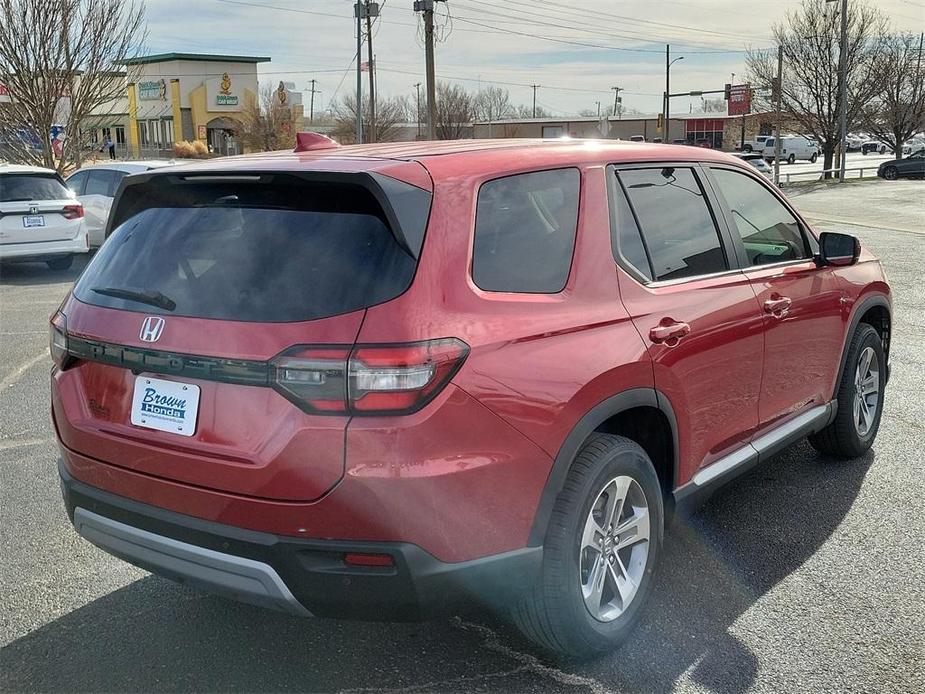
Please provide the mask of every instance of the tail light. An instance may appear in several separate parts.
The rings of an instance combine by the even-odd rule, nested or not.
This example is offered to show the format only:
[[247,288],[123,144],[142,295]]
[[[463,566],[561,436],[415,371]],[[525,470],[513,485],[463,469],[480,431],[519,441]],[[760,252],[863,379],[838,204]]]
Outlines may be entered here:
[[70,220],[82,218],[84,217],[84,209],[82,205],[77,204],[75,205],[67,205],[63,207],[61,213],[64,218]]
[[306,411],[319,414],[386,415],[409,414],[419,410],[436,397],[462,365],[468,353],[468,345],[455,337],[415,343],[395,345],[360,345],[353,347],[323,347],[299,346],[288,350],[271,362],[270,377],[273,387]]
[[68,349],[68,344],[66,328],[66,316],[58,310],[50,320],[49,350],[53,361],[58,368],[64,368],[69,358]]

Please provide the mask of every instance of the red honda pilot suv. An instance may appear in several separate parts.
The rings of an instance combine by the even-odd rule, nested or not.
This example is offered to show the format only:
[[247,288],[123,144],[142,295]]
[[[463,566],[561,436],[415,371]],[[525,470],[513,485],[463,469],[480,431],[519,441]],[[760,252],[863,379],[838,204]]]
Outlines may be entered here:
[[629,633],[645,604],[662,546],[666,517],[804,436],[824,454],[851,458],[865,453],[877,434],[888,375],[892,299],[880,263],[851,236],[815,232],[762,175],[731,156],[701,148],[616,142],[500,140],[343,146],[305,133],[295,151],[227,158],[157,170],[123,179],[108,225],[107,239],[51,321],[52,416],[61,451],[60,473],[65,504],[78,533],[107,552],[156,573],[256,604],[304,615],[407,620],[477,599],[509,610],[524,632],[546,649],[585,657],[610,650]]

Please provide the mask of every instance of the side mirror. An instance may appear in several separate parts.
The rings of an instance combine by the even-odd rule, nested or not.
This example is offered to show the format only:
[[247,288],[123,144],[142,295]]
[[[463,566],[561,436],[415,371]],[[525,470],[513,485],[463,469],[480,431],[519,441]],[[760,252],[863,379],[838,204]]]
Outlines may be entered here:
[[818,261],[819,265],[840,266],[849,266],[855,264],[859,258],[861,247],[860,241],[856,237],[846,234],[830,232],[822,232],[819,239],[820,251]]

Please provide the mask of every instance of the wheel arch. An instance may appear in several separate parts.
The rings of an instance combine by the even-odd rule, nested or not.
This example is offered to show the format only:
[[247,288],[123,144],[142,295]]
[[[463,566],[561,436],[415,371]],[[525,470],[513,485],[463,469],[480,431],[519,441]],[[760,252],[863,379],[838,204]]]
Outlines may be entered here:
[[[595,433],[611,433],[627,436],[641,445],[652,459],[667,499],[671,500],[670,493],[677,484],[678,456],[678,437],[677,420],[668,399],[654,388],[634,388],[612,396],[599,403],[579,419],[560,447],[548,476],[536,510],[528,541],[528,546],[539,546],[543,544],[551,514],[572,463],[586,441]],[[638,425],[647,425],[633,433],[627,430]]]
[[859,324],[864,323],[871,325],[878,332],[882,341],[884,354],[887,364],[887,381],[889,377],[889,350],[891,334],[892,320],[891,304],[887,296],[879,294],[865,296],[857,302],[852,313],[843,343],[838,372],[834,385],[833,400],[836,396],[846,365],[849,343]]

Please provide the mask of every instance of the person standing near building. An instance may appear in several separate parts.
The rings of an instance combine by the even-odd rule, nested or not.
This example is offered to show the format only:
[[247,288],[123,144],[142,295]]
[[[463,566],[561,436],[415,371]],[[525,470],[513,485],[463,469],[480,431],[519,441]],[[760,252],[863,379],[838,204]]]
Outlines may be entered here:
[[108,150],[110,160],[116,160],[115,145],[111,137],[107,134],[104,145]]

